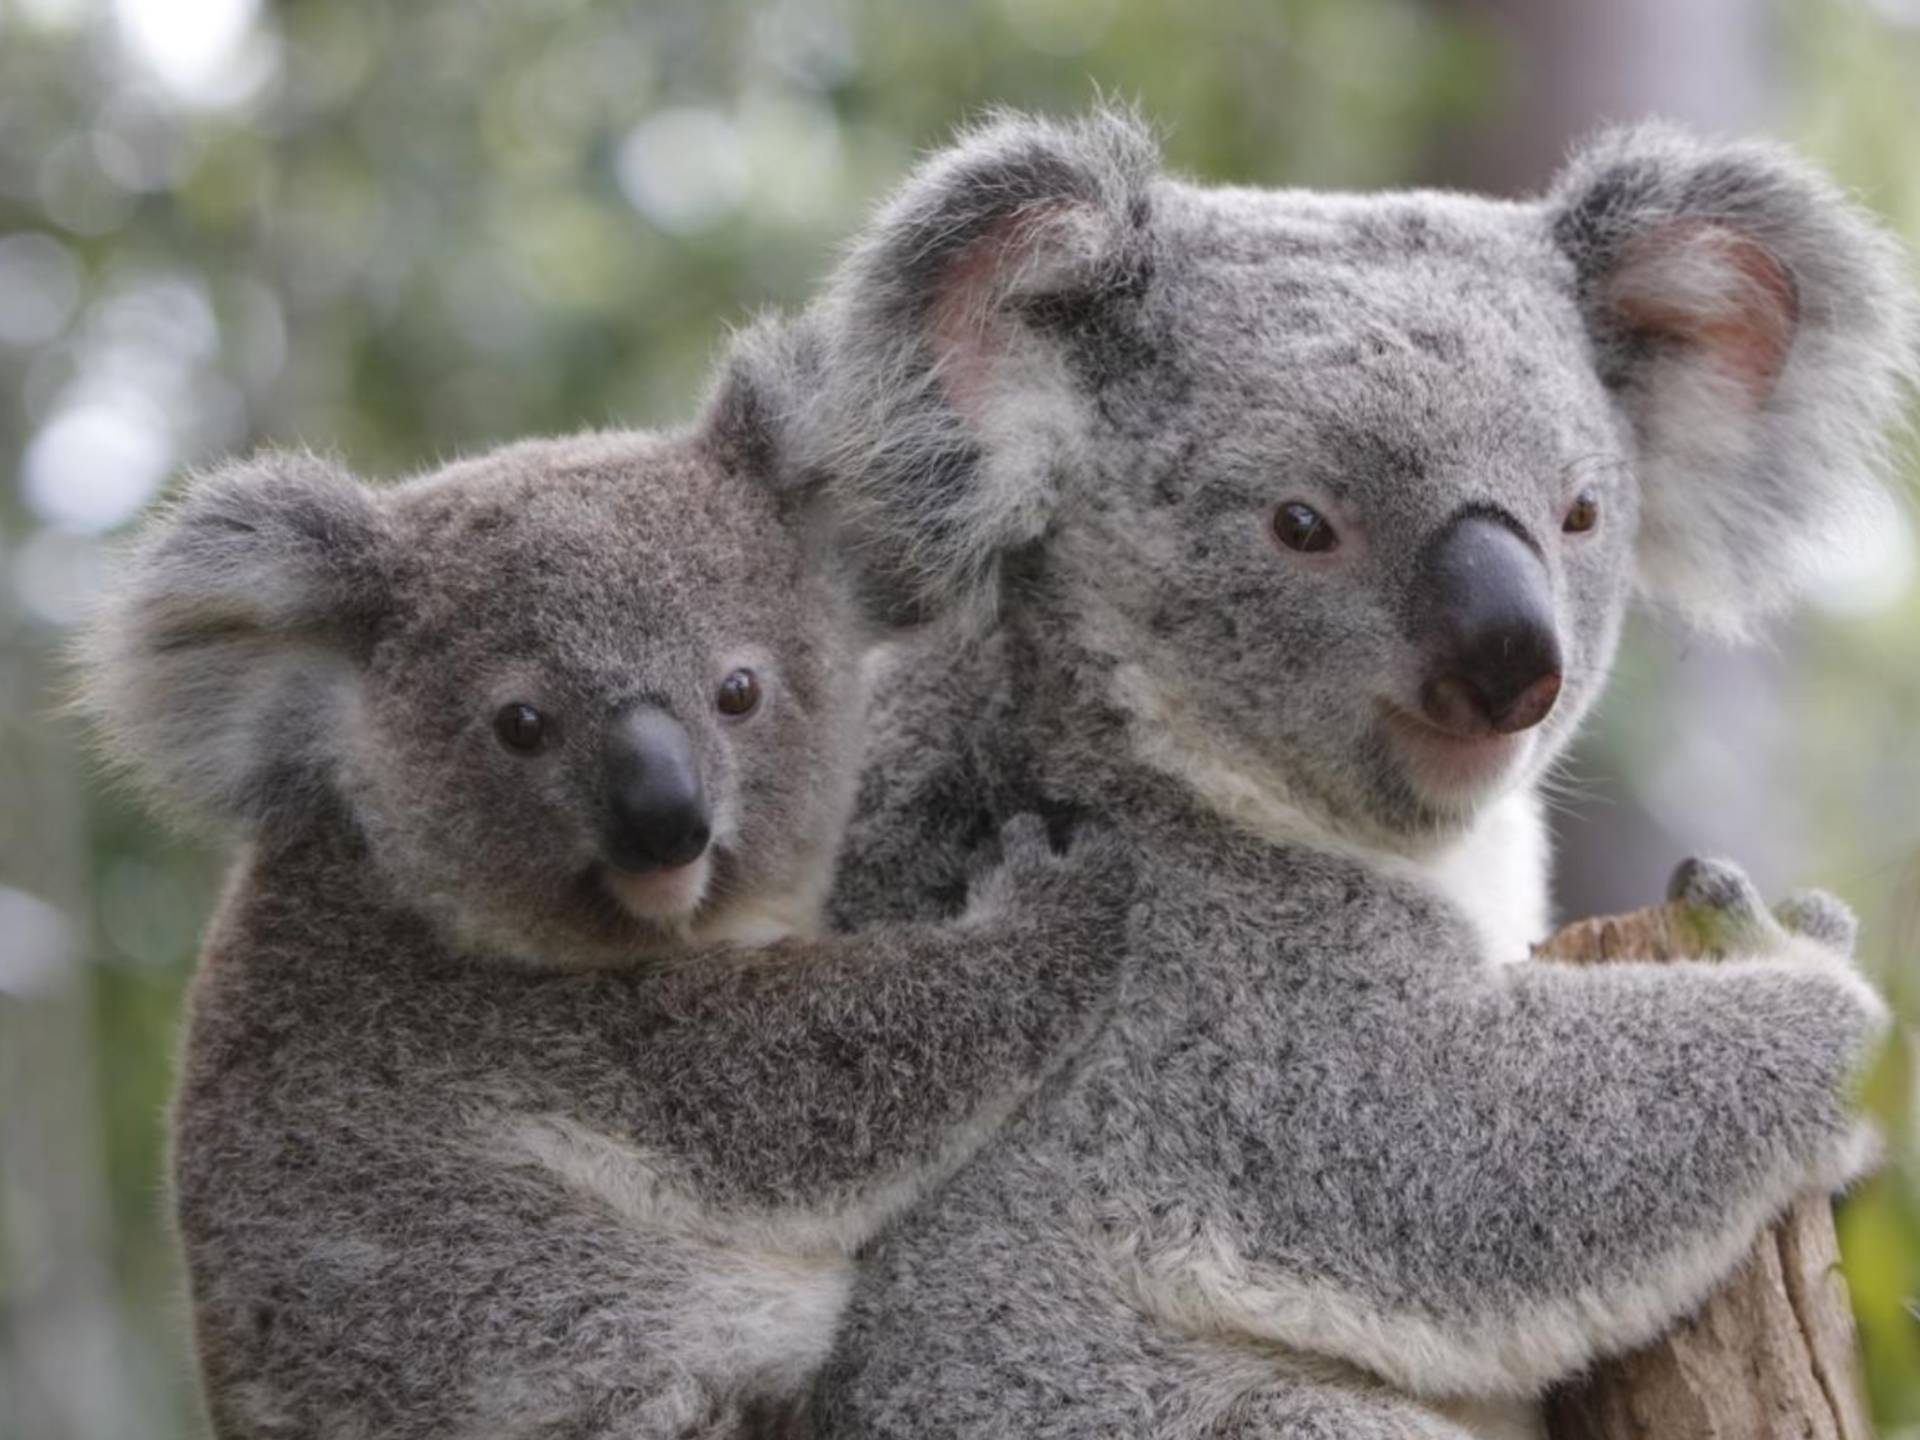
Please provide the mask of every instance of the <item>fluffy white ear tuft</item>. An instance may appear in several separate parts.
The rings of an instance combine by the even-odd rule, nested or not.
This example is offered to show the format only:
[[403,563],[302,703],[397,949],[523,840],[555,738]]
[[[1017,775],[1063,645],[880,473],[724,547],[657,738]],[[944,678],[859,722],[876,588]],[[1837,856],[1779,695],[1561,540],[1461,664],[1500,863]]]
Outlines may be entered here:
[[842,266],[817,316],[829,349],[814,438],[818,467],[831,473],[866,559],[879,608],[904,624],[970,601],[991,601],[1001,555],[1042,535],[1053,509],[1060,459],[1086,425],[1092,401],[1068,354],[1074,345],[1115,326],[1120,312],[1139,298],[1152,271],[1149,189],[1159,161],[1146,127],[1130,114],[1106,110],[1073,125],[998,114],[925,163],[884,207]]
[[1602,375],[1634,423],[1642,493],[1641,581],[1646,595],[1710,630],[1737,635],[1795,599],[1880,483],[1890,429],[1920,360],[1920,311],[1897,246],[1827,182],[1780,149],[1756,144],[1712,145],[1661,126],[1605,134],[1576,155],[1547,202],[1555,240],[1571,260]]
[[370,494],[343,471],[313,456],[267,452],[196,478],[170,510],[156,518],[124,558],[120,579],[79,641],[80,705],[93,719],[109,756],[160,801],[198,817],[264,826],[319,801],[330,785],[355,677],[389,592],[382,518]]

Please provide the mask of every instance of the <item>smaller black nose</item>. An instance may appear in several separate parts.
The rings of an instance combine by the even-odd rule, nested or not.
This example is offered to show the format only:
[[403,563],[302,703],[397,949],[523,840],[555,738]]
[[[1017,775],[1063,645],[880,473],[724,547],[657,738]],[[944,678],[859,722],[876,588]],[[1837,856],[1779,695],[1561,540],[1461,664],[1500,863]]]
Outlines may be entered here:
[[623,870],[641,871],[689,864],[705,852],[711,836],[711,818],[693,745],[685,727],[663,710],[645,705],[616,721],[608,740],[605,775],[607,801],[602,840],[608,861]]
[[1425,717],[1441,729],[1463,737],[1516,733],[1540,723],[1553,708],[1561,687],[1563,663],[1554,620],[1550,585],[1543,561],[1507,523],[1485,516],[1468,514],[1444,532],[1427,555],[1422,598],[1425,609],[1421,627],[1430,665],[1419,696]]

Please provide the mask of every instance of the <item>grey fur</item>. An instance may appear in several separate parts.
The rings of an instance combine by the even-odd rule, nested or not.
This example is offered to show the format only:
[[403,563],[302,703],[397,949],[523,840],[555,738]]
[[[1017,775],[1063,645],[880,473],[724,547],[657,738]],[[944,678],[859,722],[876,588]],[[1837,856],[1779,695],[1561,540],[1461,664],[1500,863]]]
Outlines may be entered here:
[[[192,1284],[196,1339],[216,1432],[225,1437],[736,1436],[783,1419],[829,1340],[856,1247],[961,1160],[1092,1028],[1123,950],[1124,872],[1096,840],[1056,857],[1037,821],[1007,826],[1003,857],[954,924],[884,926],[858,938],[812,938],[858,763],[867,621],[819,494],[783,440],[807,360],[805,334],[765,326],[744,336],[703,421],[677,435],[615,433],[524,443],[377,491],[315,458],[265,454],[199,479],[142,540],[88,645],[89,700],[121,761],[187,812],[238,822],[247,840],[196,976],[174,1121],[174,1196]],[[670,710],[690,731],[714,806],[716,858],[704,899],[621,901],[598,852],[599,735],[637,697]],[[544,754],[511,755],[492,734],[497,708],[536,700],[558,729]],[[724,722],[712,704],[720,678],[742,663],[757,669],[766,698],[752,716]]]
[[[1697,1301],[1792,1194],[1854,1177],[1870,1153],[1849,1093],[1886,1013],[1838,948],[1845,926],[1775,924],[1735,874],[1693,869],[1682,887],[1734,946],[1726,962],[1590,969],[1518,962],[1546,927],[1545,841],[1534,789],[1600,690],[1635,583],[1709,625],[1733,629],[1795,592],[1806,541],[1825,538],[1840,502],[1865,494],[1911,351],[1911,292],[1873,224],[1779,152],[1640,129],[1596,141],[1544,199],[1515,204],[1434,192],[1352,196],[1197,187],[1159,174],[1138,121],[1103,115],[1067,125],[1000,116],[924,166],[851,255],[820,311],[827,378],[808,439],[849,497],[873,567],[912,608],[957,589],[982,598],[971,631],[943,630],[894,657],[835,909],[842,923],[951,909],[966,842],[1016,811],[1092,816],[1118,830],[1138,861],[1129,967],[1114,1014],[1090,1048],[956,1178],[874,1247],[821,1393],[826,1436],[1339,1436],[1346,1440],[1530,1433],[1534,1397],[1597,1356],[1647,1339]],[[1464,515],[1491,516],[1537,554],[1549,582],[1565,678],[1545,723],[1471,766],[1417,727],[1429,546]],[[1290,498],[1320,507],[1344,539],[1336,553],[1303,556],[1273,543],[1270,518]],[[1598,527],[1566,534],[1562,519],[1583,489],[1600,502]]]
[[1858,921],[1850,907],[1838,898],[1824,891],[1808,891],[1790,897],[1775,907],[1774,916],[1786,930],[1812,937],[1831,948],[1851,954],[1857,941]]
[[[1554,186],[1555,235],[1577,266],[1580,297],[1591,318],[1602,374],[1639,431],[1642,484],[1647,496],[1640,547],[1642,580],[1649,597],[1709,626],[1734,634],[1790,602],[1846,529],[1838,523],[1871,489],[1906,382],[1913,378],[1920,321],[1898,246],[1843,199],[1832,183],[1778,147],[1754,143],[1710,144],[1663,127],[1645,126],[1605,134],[1581,151]],[[1617,311],[1620,272],[1646,267],[1682,291],[1691,287],[1685,243],[1636,263],[1632,251],[1649,237],[1697,237],[1734,234],[1755,243],[1784,267],[1796,308],[1791,360],[1757,412],[1731,400],[1732,415],[1700,390],[1698,356],[1666,335],[1638,333]]]

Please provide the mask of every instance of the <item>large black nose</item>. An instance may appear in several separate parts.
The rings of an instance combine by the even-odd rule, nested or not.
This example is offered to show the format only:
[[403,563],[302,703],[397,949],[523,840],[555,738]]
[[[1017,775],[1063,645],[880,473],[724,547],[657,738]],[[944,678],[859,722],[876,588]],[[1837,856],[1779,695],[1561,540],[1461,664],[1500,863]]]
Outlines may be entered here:
[[616,721],[608,738],[605,769],[606,803],[602,837],[608,861],[622,869],[638,871],[689,864],[706,850],[711,834],[711,817],[691,737],[680,723],[662,709],[642,705]]
[[1542,559],[1506,520],[1475,513],[1457,519],[1429,546],[1417,595],[1422,612],[1416,625],[1428,662],[1420,697],[1423,715],[1437,727],[1463,737],[1517,733],[1541,722],[1551,710],[1561,687],[1563,662],[1557,638],[1549,578]]

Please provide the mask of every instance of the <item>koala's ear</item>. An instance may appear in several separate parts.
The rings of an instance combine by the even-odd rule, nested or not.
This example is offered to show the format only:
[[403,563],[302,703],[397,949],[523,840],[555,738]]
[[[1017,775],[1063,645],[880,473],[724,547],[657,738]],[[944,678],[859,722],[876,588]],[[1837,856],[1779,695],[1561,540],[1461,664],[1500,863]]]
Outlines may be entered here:
[[1878,485],[1888,434],[1916,365],[1916,307],[1898,247],[1836,188],[1781,150],[1760,144],[1711,144],[1653,125],[1604,134],[1576,155],[1547,200],[1555,240],[1570,259],[1601,372],[1635,426],[1642,498],[1641,583],[1646,594],[1707,628],[1734,635],[1791,601]]
[[792,320],[768,315],[733,336],[695,429],[711,456],[735,475],[772,493],[784,522],[822,564],[833,569],[845,583],[868,626],[883,633],[900,623],[883,563],[884,548],[857,539],[847,511],[852,486],[833,483],[837,470],[821,401],[825,370],[824,346],[818,311]]
[[898,624],[912,623],[964,600],[991,595],[999,555],[1042,535],[1052,510],[1061,454],[1082,434],[1092,407],[1085,370],[1071,363],[1070,344],[1086,355],[1119,351],[1109,332],[1117,310],[1137,303],[1152,270],[1149,190],[1159,164],[1153,140],[1137,118],[1111,110],[1068,125],[998,114],[923,164],[878,214],[841,266],[816,316],[827,346],[824,385],[813,399],[815,463],[832,476],[882,609]]
[[720,463],[785,497],[812,498],[825,476],[810,464],[818,447],[807,440],[818,421],[814,409],[822,376],[823,360],[820,334],[808,319],[765,315],[733,335],[701,411],[696,430]]
[[110,757],[161,800],[195,817],[260,825],[315,803],[330,784],[358,673],[389,592],[383,519],[369,492],[338,468],[310,455],[265,453],[195,478],[171,508],[156,518],[124,558],[120,578],[80,640],[81,708],[91,713]]

